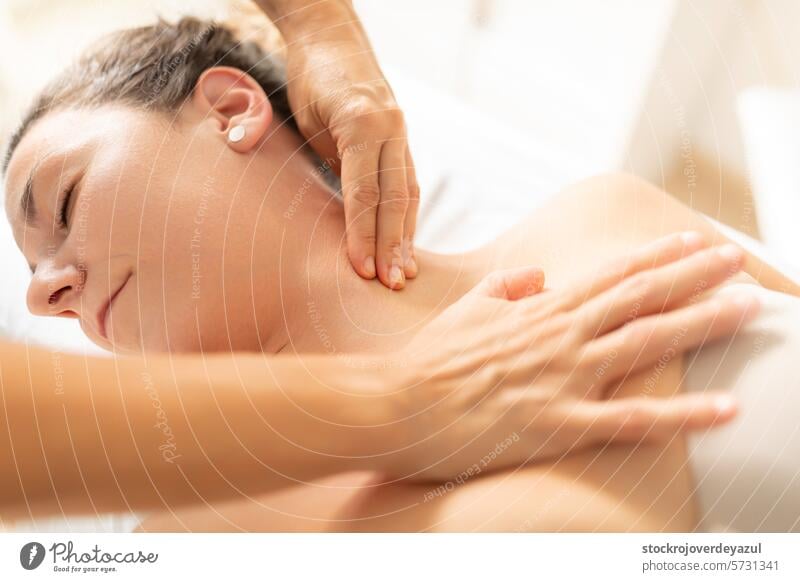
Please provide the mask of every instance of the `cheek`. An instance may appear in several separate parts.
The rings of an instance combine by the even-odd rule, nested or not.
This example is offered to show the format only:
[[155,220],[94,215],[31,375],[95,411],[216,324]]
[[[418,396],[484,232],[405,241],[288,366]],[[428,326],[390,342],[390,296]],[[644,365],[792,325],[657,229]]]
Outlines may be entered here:
[[70,226],[70,236],[85,252],[88,259],[99,258],[105,260],[109,257],[129,257],[136,254],[139,241],[144,239],[144,234],[153,232],[142,213],[142,205],[140,197],[126,191],[122,188],[113,189],[98,185],[82,189],[78,197]]
[[144,205],[143,228],[139,245],[136,268],[142,295],[141,325],[144,348],[180,352],[203,350],[212,351],[229,349],[231,340],[238,346],[242,337],[250,341],[256,332],[250,293],[252,287],[250,258],[258,209],[251,198],[240,191],[236,196],[228,194],[213,175],[184,171],[175,179],[162,178],[157,181],[162,191],[152,191]]
[[71,218],[70,235],[81,241],[94,241],[108,243],[113,219],[113,205],[101,194],[102,190],[93,185],[82,188],[75,205],[75,211]]
[[148,298],[142,302],[148,308],[142,312],[142,321],[144,344],[149,349],[169,349],[174,352],[186,352],[217,349],[216,341],[225,337],[225,313],[223,308],[222,261],[222,249],[224,242],[224,231],[220,226],[219,213],[208,208],[206,202],[185,197],[182,203],[173,205],[167,212],[159,213],[160,221],[166,219],[164,228],[150,235],[140,256],[137,271],[141,279],[142,295]]
[[146,261],[141,264],[137,272],[136,283],[119,295],[115,305],[112,337],[117,348],[135,351],[161,352],[165,351],[182,352],[198,351],[201,345],[196,332],[196,319],[199,314],[198,303],[190,298],[184,271],[170,271],[165,263],[162,273],[162,261]]

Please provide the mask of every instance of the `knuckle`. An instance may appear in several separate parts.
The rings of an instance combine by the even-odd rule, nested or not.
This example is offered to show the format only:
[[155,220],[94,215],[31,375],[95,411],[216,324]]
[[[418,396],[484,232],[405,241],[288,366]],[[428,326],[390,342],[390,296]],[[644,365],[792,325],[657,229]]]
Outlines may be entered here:
[[[370,141],[365,139],[363,135],[359,135],[356,131],[350,131],[348,132],[343,132],[336,144],[337,149],[336,154],[343,163],[357,163],[350,161],[356,159],[370,149]],[[372,168],[365,170],[365,175],[369,175],[373,172]]]
[[347,242],[349,253],[356,253],[365,247],[368,248],[374,248],[376,243],[377,238],[374,229],[371,229],[365,226],[352,229],[348,231]]
[[623,413],[624,419],[621,424],[620,435],[624,438],[635,439],[644,435],[653,429],[654,425],[654,419],[647,412],[640,408],[636,407],[629,409]]
[[626,320],[630,322],[638,318],[643,307],[650,303],[654,295],[654,277],[648,273],[639,273],[625,280],[623,284],[621,296],[623,301],[627,304],[628,310]]
[[405,128],[405,118],[403,112],[396,104],[390,104],[392,105],[385,106],[383,110],[384,114],[384,121],[394,128]]
[[606,267],[605,272],[609,278],[617,284],[627,281],[631,277],[636,275],[644,261],[638,252],[634,251],[625,255],[610,260]]
[[610,273],[613,276],[621,279],[637,265],[638,261],[635,254],[629,254],[619,258],[612,259],[607,265],[606,272]]
[[651,273],[645,272],[641,272],[633,275],[625,280],[623,287],[628,298],[641,301],[645,300],[651,292],[653,285],[653,277]]
[[362,117],[367,116],[374,117],[375,127],[382,129],[401,129],[405,127],[405,120],[404,115],[389,91],[385,91],[381,85],[367,85],[361,84],[350,88],[345,98],[337,109],[337,113],[340,120],[345,121],[357,120]]
[[570,349],[573,354],[577,354],[579,350],[575,349],[584,345],[587,334],[587,326],[583,323],[581,318],[573,317],[563,317],[564,333],[564,342]]
[[381,241],[381,247],[383,252],[390,255],[394,258],[400,259],[402,256],[402,240],[395,238],[385,239]]
[[560,304],[545,296],[534,296],[533,298],[520,304],[527,316],[528,323],[541,327],[542,333],[561,340],[566,347],[573,346],[573,336],[569,334],[574,328],[572,313],[560,310]]
[[361,206],[370,207],[376,206],[380,198],[380,189],[376,183],[368,182],[359,182],[353,186],[349,193],[350,200]]
[[655,250],[650,250],[650,255],[654,255],[660,258],[667,263],[675,262],[683,256],[684,246],[682,235],[679,233],[675,233],[665,238],[660,242],[650,246],[656,246]]
[[353,85],[343,95],[343,96],[336,111],[340,120],[351,120],[375,112],[376,108],[376,101],[372,91],[362,86]]
[[364,222],[354,224],[346,229],[346,242],[348,251],[351,256],[355,258],[360,257],[362,252],[366,252],[371,255],[371,251],[376,248],[377,240],[377,235],[373,224]]
[[547,298],[554,312],[566,314],[574,313],[583,308],[587,301],[587,297],[583,289],[579,290],[576,289],[571,292],[567,292],[562,294],[556,294],[542,295]]
[[643,347],[650,341],[652,333],[650,326],[638,322],[634,322],[623,326],[620,341],[621,347],[625,347],[634,346]]
[[583,330],[574,315],[570,313],[546,313],[532,314],[538,321],[544,324],[543,333],[552,338],[557,349],[563,361],[569,363],[570,366],[574,366],[577,360],[576,355],[585,343],[585,338]]
[[397,184],[399,185],[389,185],[381,191],[381,195],[384,200],[388,202],[391,201],[401,201],[406,204],[408,197],[408,192],[406,186]]
[[574,368],[578,371],[584,374],[588,372],[597,372],[597,367],[596,356],[594,352],[588,349],[587,345],[582,345],[573,351],[574,364]]
[[398,191],[387,192],[381,202],[381,210],[390,212],[391,213],[397,213],[404,214],[408,205],[408,200],[406,196],[398,194]]
[[598,325],[596,321],[598,316],[603,316],[603,321],[606,315],[597,305],[589,304],[585,304],[572,311],[574,319],[573,326],[579,329],[583,337],[589,337],[593,338],[597,336],[599,331]]
[[420,188],[416,181],[408,184],[408,197],[409,201],[414,203],[419,202],[420,198]]

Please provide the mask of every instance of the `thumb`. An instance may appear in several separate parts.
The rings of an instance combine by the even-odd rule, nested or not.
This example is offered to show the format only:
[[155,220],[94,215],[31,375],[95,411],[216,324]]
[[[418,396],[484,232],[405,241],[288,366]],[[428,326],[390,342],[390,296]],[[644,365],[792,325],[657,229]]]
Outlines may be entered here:
[[480,283],[469,292],[472,294],[485,297],[502,299],[514,301],[539,293],[544,287],[544,274],[541,268],[535,267],[523,267],[511,269],[496,271],[484,277]]

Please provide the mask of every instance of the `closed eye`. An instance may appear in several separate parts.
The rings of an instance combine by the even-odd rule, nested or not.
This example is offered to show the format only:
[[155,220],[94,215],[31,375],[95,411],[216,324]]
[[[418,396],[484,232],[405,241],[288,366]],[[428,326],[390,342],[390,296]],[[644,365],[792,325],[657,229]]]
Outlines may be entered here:
[[58,215],[60,228],[66,230],[69,228],[68,221],[71,201],[75,190],[75,184],[72,184],[66,191],[61,198]]

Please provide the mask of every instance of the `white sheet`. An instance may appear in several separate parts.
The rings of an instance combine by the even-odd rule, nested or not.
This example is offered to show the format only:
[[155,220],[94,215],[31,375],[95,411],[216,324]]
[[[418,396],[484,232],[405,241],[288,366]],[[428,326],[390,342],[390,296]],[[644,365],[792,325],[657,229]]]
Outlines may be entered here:
[[753,286],[740,284],[724,288],[721,293],[756,293],[763,306],[758,318],[733,339],[719,341],[690,355],[685,385],[692,391],[727,389],[736,396],[740,407],[738,416],[727,425],[705,433],[696,433],[689,438],[689,457],[693,467],[703,527],[709,530],[733,530],[747,532],[800,532],[800,384],[796,361],[800,350],[800,299]]

